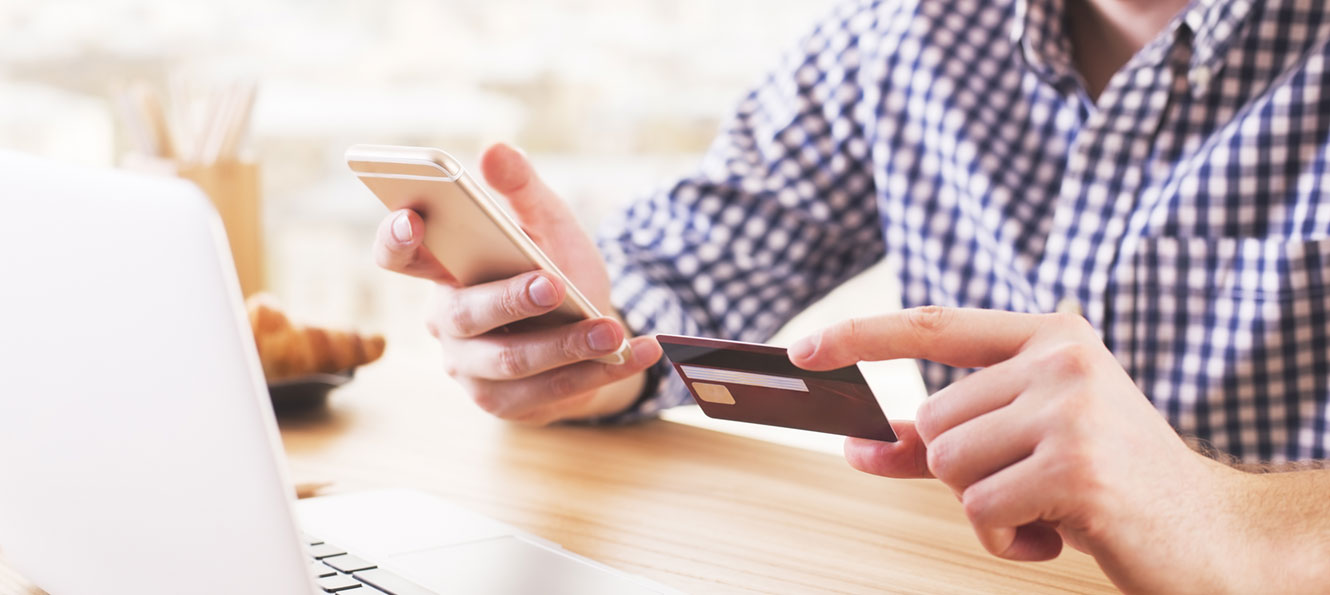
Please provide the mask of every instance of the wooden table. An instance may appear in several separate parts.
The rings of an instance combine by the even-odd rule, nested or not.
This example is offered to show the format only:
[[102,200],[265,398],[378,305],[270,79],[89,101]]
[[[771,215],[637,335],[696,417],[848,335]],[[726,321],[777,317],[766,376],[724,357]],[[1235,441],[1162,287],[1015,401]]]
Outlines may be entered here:
[[[432,364],[402,365],[386,364],[366,368],[357,380],[334,396],[328,408],[279,418],[295,481],[333,481],[332,491],[399,486],[424,489],[559,543],[575,552],[689,592],[850,593],[890,592],[953,593],[1108,592],[1114,590],[1092,559],[1068,548],[1055,562],[1013,563],[993,558],[977,543],[957,501],[943,485],[931,480],[889,480],[855,472],[839,457],[662,421],[615,428],[560,427],[537,429],[508,425],[479,412]],[[0,564],[0,593],[28,593],[21,578]]]

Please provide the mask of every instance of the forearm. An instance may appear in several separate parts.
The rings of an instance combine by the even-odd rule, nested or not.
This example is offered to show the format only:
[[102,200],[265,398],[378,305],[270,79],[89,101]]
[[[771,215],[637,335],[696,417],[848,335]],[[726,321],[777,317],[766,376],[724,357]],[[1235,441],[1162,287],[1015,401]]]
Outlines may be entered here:
[[1219,450],[1205,440],[1192,436],[1187,436],[1183,439],[1193,450],[1209,458],[1238,470],[1250,473],[1277,473],[1303,471],[1323,470],[1330,469],[1330,460],[1311,460],[1276,462],[1244,462],[1240,459],[1226,452]]
[[[1186,441],[1193,450],[1230,468],[1225,514],[1231,521],[1225,535],[1217,535],[1233,544],[1228,550],[1235,559],[1223,566],[1232,573],[1225,582],[1234,592],[1309,592],[1319,590],[1330,583],[1330,461],[1318,460],[1248,463],[1217,449],[1204,440],[1189,436]],[[1216,518],[1217,526],[1226,526]]]
[[[831,129],[854,131],[859,127],[851,117],[864,98],[837,92],[837,87],[817,81],[851,80],[860,75],[857,54],[860,32],[839,12],[828,16],[741,101],[693,173],[629,206],[603,224],[599,244],[613,282],[611,301],[620,311],[631,333],[700,335],[754,342],[767,341],[789,319],[841,283],[882,259],[886,249],[877,208],[874,168],[866,138],[831,134]],[[645,379],[643,396],[618,420],[649,415],[661,408],[692,401],[666,365],[660,365]],[[832,47],[822,40],[840,36],[845,42]]]
[[1250,552],[1247,565],[1233,565],[1247,570],[1233,584],[1248,592],[1321,592],[1330,584],[1330,469],[1275,473],[1238,473],[1234,512],[1239,523],[1238,539],[1243,551]]

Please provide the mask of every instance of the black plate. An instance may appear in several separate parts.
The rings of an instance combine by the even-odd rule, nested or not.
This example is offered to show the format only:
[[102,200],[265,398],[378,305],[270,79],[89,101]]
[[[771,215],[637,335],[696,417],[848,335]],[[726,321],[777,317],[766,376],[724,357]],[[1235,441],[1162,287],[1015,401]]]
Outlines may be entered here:
[[354,375],[354,368],[335,373],[321,373],[286,379],[269,383],[268,388],[274,408],[279,411],[313,408],[325,404],[329,393],[336,388],[350,381]]

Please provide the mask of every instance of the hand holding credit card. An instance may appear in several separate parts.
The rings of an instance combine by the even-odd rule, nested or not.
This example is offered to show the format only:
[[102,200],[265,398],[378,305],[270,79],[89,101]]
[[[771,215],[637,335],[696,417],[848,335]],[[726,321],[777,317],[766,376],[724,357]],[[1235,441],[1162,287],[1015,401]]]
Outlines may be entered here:
[[896,435],[857,365],[826,371],[803,370],[790,362],[786,349],[774,346],[723,340],[662,334],[656,336],[671,364],[706,415],[714,418],[785,427],[891,442],[896,441]]

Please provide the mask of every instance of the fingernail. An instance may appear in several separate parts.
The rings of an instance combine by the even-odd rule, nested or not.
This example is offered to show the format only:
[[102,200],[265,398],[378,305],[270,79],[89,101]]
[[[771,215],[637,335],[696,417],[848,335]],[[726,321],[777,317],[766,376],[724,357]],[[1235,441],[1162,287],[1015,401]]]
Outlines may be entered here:
[[608,322],[597,325],[587,333],[587,341],[591,348],[596,351],[608,351],[617,347],[619,343],[615,333]]
[[539,276],[529,284],[527,290],[530,297],[535,304],[541,307],[552,307],[557,305],[558,301],[558,297],[557,292],[551,282],[543,276]]
[[811,357],[814,353],[821,336],[821,334],[800,339],[789,348],[788,355],[791,360],[805,360]]
[[394,240],[401,244],[407,244],[411,242],[413,238],[413,234],[412,225],[406,212],[397,214],[391,226],[391,230]]

